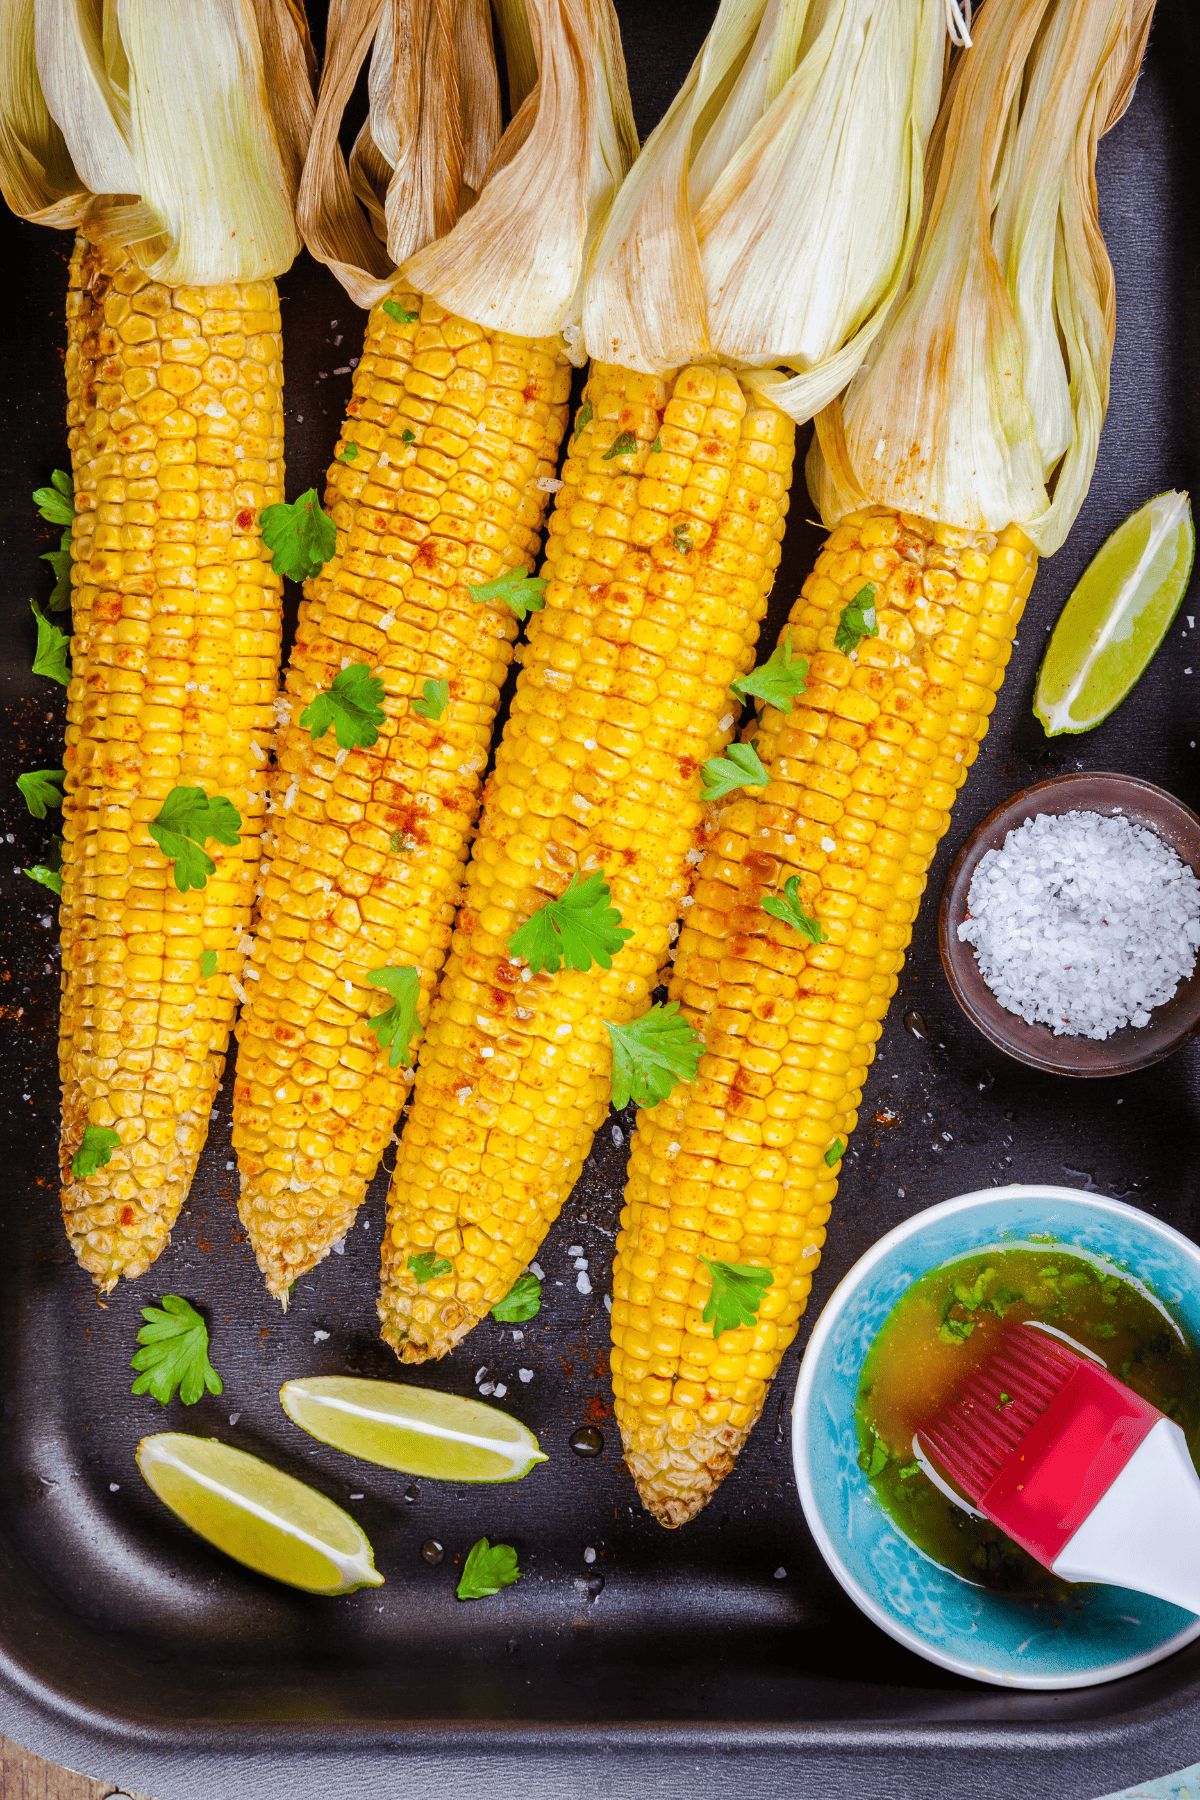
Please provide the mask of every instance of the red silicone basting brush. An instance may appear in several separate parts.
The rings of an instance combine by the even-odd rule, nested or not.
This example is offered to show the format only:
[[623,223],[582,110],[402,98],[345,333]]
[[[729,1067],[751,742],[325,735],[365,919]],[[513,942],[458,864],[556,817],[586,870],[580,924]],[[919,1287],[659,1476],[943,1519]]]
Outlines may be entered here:
[[1091,1581],[1137,1589],[1200,1614],[1200,1483],[1180,1427],[1118,1380],[1034,1326],[1006,1327],[997,1349],[963,1385],[958,1403],[918,1429],[917,1440],[925,1455],[980,1511],[1037,1560],[1066,1581]]

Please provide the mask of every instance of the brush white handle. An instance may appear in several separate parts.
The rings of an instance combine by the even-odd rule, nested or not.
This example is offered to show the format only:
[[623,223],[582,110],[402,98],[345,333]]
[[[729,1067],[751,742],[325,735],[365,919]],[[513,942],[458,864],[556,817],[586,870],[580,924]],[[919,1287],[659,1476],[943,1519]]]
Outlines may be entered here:
[[1053,1571],[1068,1582],[1092,1581],[1139,1590],[1200,1615],[1200,1483],[1181,1428],[1169,1419],[1157,1422],[1054,1562]]

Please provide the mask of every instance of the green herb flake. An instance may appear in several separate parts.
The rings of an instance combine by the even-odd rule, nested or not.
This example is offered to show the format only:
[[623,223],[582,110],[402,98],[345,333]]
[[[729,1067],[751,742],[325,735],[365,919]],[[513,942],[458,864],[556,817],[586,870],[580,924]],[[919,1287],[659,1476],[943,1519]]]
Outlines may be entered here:
[[314,742],[325,736],[332,726],[340,749],[369,748],[375,744],[386,715],[383,708],[384,685],[381,679],[371,673],[370,666],[364,663],[350,665],[335,676],[329,689],[318,694],[300,715],[300,727],[308,729]]
[[58,549],[42,553],[40,559],[48,562],[55,576],[55,583],[47,604],[51,611],[64,611],[70,606],[72,551],[72,530],[68,528],[63,531]]
[[1003,1390],[1001,1389],[996,1410],[999,1411],[1012,1404],[1012,1398]]
[[620,455],[635,453],[638,447],[636,437],[633,432],[627,430],[619,433],[603,456],[601,460],[610,460]]
[[199,962],[201,978],[205,980],[210,978],[217,972],[218,956],[215,950],[209,948],[201,951]]
[[783,896],[770,895],[763,898],[762,903],[763,910],[796,930],[816,947],[828,941],[828,935],[820,922],[805,913],[800,901],[799,876],[792,876],[785,882]]
[[964,1343],[975,1328],[975,1321],[952,1318],[945,1318],[939,1328],[939,1337],[942,1342],[950,1345]]
[[420,315],[416,312],[409,312],[399,301],[389,298],[382,301],[382,310],[395,322],[402,325],[417,323]]
[[548,901],[513,933],[506,946],[511,957],[525,960],[533,974],[546,970],[554,974],[564,965],[584,972],[595,963],[605,970],[612,969],[611,959],[634,933],[621,925],[621,912],[610,905],[610,890],[602,874],[596,871],[582,879],[577,871],[561,897]]
[[259,520],[264,545],[271,554],[275,572],[295,581],[303,581],[319,573],[334,552],[336,544],[336,527],[321,508],[315,487],[300,495],[295,502],[274,504],[262,510]]
[[434,1279],[451,1272],[453,1266],[449,1260],[437,1257],[433,1252],[428,1251],[410,1255],[407,1261],[407,1267],[413,1274],[419,1285],[423,1285]]
[[653,1106],[670,1093],[679,1080],[693,1080],[705,1046],[687,1019],[679,1014],[679,1002],[672,1001],[654,1006],[638,1020],[623,1026],[604,1021],[612,1044],[612,1104],[620,1110],[632,1099],[640,1106]]
[[1111,1339],[1116,1333],[1117,1328],[1111,1320],[1102,1319],[1090,1327],[1091,1335],[1102,1340]]
[[178,1393],[185,1406],[200,1401],[205,1391],[220,1396],[224,1385],[208,1356],[209,1334],[204,1319],[186,1300],[174,1294],[164,1295],[161,1308],[150,1306],[141,1308],[145,1322],[138,1334],[139,1349],[132,1358],[131,1367],[140,1372],[132,1385],[132,1394],[150,1393],[163,1407]]
[[497,1322],[509,1324],[522,1323],[534,1318],[541,1309],[542,1284],[531,1272],[527,1271],[520,1275],[506,1296],[491,1309],[491,1315]]
[[766,662],[731,684],[731,690],[741,702],[754,697],[779,710],[788,711],[794,699],[806,690],[806,679],[809,668],[807,660],[792,654],[790,626],[783,641]]
[[69,684],[71,674],[67,661],[70,637],[47,620],[41,613],[35,603],[31,601],[30,605],[37,625],[37,645],[31,671],[58,682],[65,687]]
[[712,1323],[714,1339],[718,1339],[723,1332],[755,1324],[765,1291],[773,1282],[773,1273],[767,1268],[712,1261],[702,1256],[698,1259],[709,1269],[712,1279],[711,1293],[702,1314],[702,1321]]
[[685,528],[678,524],[672,531],[672,540],[676,552],[682,556],[688,555],[693,550],[693,542]]
[[650,454],[661,454],[663,451],[661,436],[657,436],[651,448]]
[[485,604],[500,602],[508,606],[519,619],[523,620],[532,612],[544,610],[547,577],[530,577],[521,567],[507,571],[489,583],[477,585],[468,584],[468,592],[475,602]]
[[410,701],[412,711],[432,722],[439,720],[449,702],[449,684],[447,680],[441,679],[436,680],[427,678],[424,682],[423,691],[423,698],[415,698]]
[[843,1156],[845,1151],[845,1142],[839,1137],[835,1137],[824,1155],[824,1161],[828,1167],[833,1168]]
[[407,445],[412,445],[415,441],[415,434],[411,428],[405,427],[401,433],[401,441]]
[[173,862],[175,885],[181,893],[204,888],[207,878],[215,873],[216,866],[203,847],[210,838],[229,847],[238,844],[241,818],[232,802],[223,796],[209,796],[201,787],[181,787],[170,790],[159,814],[146,828],[164,856]]
[[585,398],[576,417],[575,427],[572,436],[572,447],[585,427],[592,422],[594,414],[591,400]]
[[865,638],[879,636],[875,608],[875,586],[867,582],[841,611],[834,642],[835,649],[850,654]]
[[32,880],[49,889],[61,897],[62,889],[62,881],[61,872],[47,865],[35,864],[23,869],[23,873]]
[[474,1544],[468,1554],[456,1590],[457,1598],[462,1601],[473,1600],[492,1596],[516,1582],[520,1574],[515,1549],[506,1545],[490,1545],[487,1538],[483,1537]]
[[707,803],[719,800],[741,787],[762,786],[768,782],[768,775],[753,746],[747,743],[732,744],[724,756],[711,758],[702,766],[703,786],[703,798]]
[[345,463],[352,464],[358,459],[358,448],[356,444],[352,442],[346,445],[340,455],[340,460]]
[[386,966],[369,971],[366,978],[369,984],[382,988],[392,997],[393,1003],[387,1010],[367,1020],[368,1028],[375,1034],[382,1049],[390,1049],[390,1066],[394,1067],[402,1062],[407,1066],[411,1065],[413,1040],[421,1034],[418,1010],[420,981],[417,969],[411,966],[399,967]]
[[900,1481],[906,1481],[910,1479],[921,1472],[921,1465],[919,1461],[915,1460],[899,1470],[898,1473]]
[[879,1437],[875,1435],[867,1471],[869,1477],[873,1477],[881,1473],[890,1459],[888,1450]]
[[115,1149],[121,1145],[120,1135],[113,1129],[87,1124],[81,1142],[71,1160],[71,1171],[76,1180],[85,1180],[108,1164]]
[[17,776],[17,785],[32,816],[39,819],[46,818],[48,808],[62,808],[63,797],[57,785],[65,781],[65,770],[61,768],[29,771]]

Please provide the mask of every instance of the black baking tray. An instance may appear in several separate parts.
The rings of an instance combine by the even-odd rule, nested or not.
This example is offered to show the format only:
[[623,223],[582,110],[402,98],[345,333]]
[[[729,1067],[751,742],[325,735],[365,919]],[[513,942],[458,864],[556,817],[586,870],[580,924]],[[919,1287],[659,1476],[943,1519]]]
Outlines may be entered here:
[[[954,812],[867,1087],[809,1308],[748,1448],[706,1511],[683,1531],[665,1532],[638,1505],[612,1420],[604,1305],[631,1118],[615,1114],[542,1252],[549,1303],[518,1344],[490,1319],[449,1360],[405,1376],[468,1394],[486,1362],[551,1458],[521,1485],[464,1491],[354,1465],[291,1427],[275,1399],[284,1378],[314,1372],[400,1373],[376,1332],[375,1293],[386,1178],[380,1176],[343,1250],[300,1283],[286,1319],[266,1294],[237,1223],[227,1076],[191,1199],[160,1262],[101,1306],[63,1239],[56,1191],[58,958],[48,896],[15,871],[45,854],[54,823],[31,820],[12,784],[17,770],[60,762],[64,692],[29,673],[34,635],[27,601],[49,590],[29,491],[65,462],[62,319],[68,237],[0,216],[0,252],[10,276],[0,295],[0,572],[8,625],[0,649],[0,843],[3,859],[0,1154],[8,1171],[0,1223],[0,1729],[47,1757],[158,1797],[345,1800],[424,1793],[598,1795],[1037,1796],[1085,1800],[1200,1757],[1200,1643],[1121,1683],[1060,1694],[1005,1691],[956,1678],[907,1653],[859,1615],[814,1550],[795,1494],[787,1429],[798,1360],[819,1307],[855,1259],[902,1217],[953,1194],[1008,1181],[1044,1180],[1124,1197],[1194,1237],[1200,1232],[1200,1044],[1130,1078],[1082,1085],[1030,1072],[991,1048],[956,1009],[938,966],[936,897],[953,853],[976,821],[1016,788],[1061,771],[1096,766],[1143,775],[1200,807],[1200,641],[1182,614],[1134,696],[1090,737],[1047,742],[1030,714],[1032,682],[1047,631],[1083,568],[1113,527],[1156,491],[1196,485],[1198,444],[1197,21],[1193,0],[1163,0],[1133,107],[1099,152],[1103,224],[1118,277],[1118,329],[1111,403],[1092,489],[1067,545],[1039,574],[988,740]],[[222,1559],[169,1516],[136,1473],[137,1439],[160,1428],[187,1428],[262,1454],[350,1506],[370,1535],[387,1585],[332,1602],[282,1590]],[[304,257],[284,280],[289,495],[320,481],[341,418],[364,321],[327,272]],[[186,1410],[131,1396],[129,1365],[142,1306],[171,1290],[206,1309],[226,1392]],[[639,126],[644,135],[674,93],[712,17],[712,6],[630,0],[620,8]],[[481,1533],[517,1546],[523,1579],[494,1600],[462,1606],[453,1595],[462,1554]],[[799,480],[770,626],[789,606],[820,542]],[[584,1422],[602,1428],[604,1454],[580,1461],[566,1440]],[[566,1248],[584,1245],[594,1291],[581,1296]],[[419,1555],[431,1535],[447,1547],[440,1567]]]

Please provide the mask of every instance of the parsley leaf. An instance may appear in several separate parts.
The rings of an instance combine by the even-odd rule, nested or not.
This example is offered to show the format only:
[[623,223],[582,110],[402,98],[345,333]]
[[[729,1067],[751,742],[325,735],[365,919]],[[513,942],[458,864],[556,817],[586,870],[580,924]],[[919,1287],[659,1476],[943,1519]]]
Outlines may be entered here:
[[351,664],[335,676],[329,689],[318,694],[300,716],[300,727],[308,729],[314,742],[325,736],[332,726],[335,730],[340,749],[369,748],[376,743],[385,714],[381,704],[384,694],[384,684],[380,678],[371,674],[369,664]]
[[217,971],[218,957],[216,950],[209,948],[202,950],[199,961],[200,973],[202,979],[206,980],[212,977]]
[[108,1164],[114,1149],[120,1146],[120,1135],[114,1130],[89,1124],[85,1128],[81,1142],[71,1161],[71,1173],[77,1180],[84,1180]]
[[49,889],[61,897],[62,891],[62,880],[61,871],[42,864],[36,864],[22,870],[26,876]]
[[390,1049],[390,1066],[394,1067],[401,1062],[411,1066],[411,1047],[413,1041],[421,1032],[417,1006],[420,990],[420,981],[417,969],[411,966],[399,967],[385,966],[368,972],[366,980],[371,984],[386,990],[392,996],[393,1006],[366,1021],[369,1029],[375,1033],[382,1049]]
[[407,1267],[414,1275],[419,1285],[423,1285],[433,1279],[451,1272],[452,1265],[449,1260],[435,1256],[433,1252],[425,1251],[408,1257]]
[[686,555],[691,552],[693,545],[692,539],[683,526],[678,525],[673,528],[672,537],[675,550],[681,555]]
[[780,710],[789,710],[792,699],[805,691],[809,663],[802,657],[793,657],[791,645],[791,630],[790,626],[783,641],[766,662],[731,684],[731,691],[743,702],[753,696]]
[[70,637],[48,621],[39,611],[35,603],[31,601],[30,605],[37,624],[37,646],[32,667],[33,673],[45,676],[67,686],[72,676],[66,661]]
[[878,636],[878,630],[875,607],[876,586],[867,582],[841,611],[834,642],[835,650],[851,653],[864,638]]
[[515,1550],[507,1545],[490,1546],[487,1538],[483,1537],[474,1544],[468,1554],[456,1590],[458,1600],[471,1600],[491,1596],[518,1581],[520,1573]]
[[686,1018],[680,1015],[677,1000],[654,1006],[639,1019],[624,1027],[604,1021],[612,1044],[612,1104],[622,1109],[632,1097],[640,1106],[655,1105],[669,1094],[679,1079],[694,1079],[704,1044]]
[[702,1314],[702,1321],[712,1323],[714,1340],[725,1331],[755,1324],[765,1289],[773,1285],[773,1273],[767,1268],[712,1261],[702,1256],[699,1260],[705,1263],[712,1277],[712,1291]]
[[507,605],[519,619],[523,620],[532,612],[544,610],[547,577],[530,578],[522,567],[506,571],[492,582],[479,585],[467,584],[471,599],[479,603],[501,602]]
[[610,890],[602,874],[596,871],[581,880],[578,870],[560,898],[549,900],[511,935],[506,946],[510,957],[523,958],[535,974],[545,969],[554,974],[564,965],[584,972],[595,963],[607,971],[612,967],[611,959],[634,933],[621,925],[621,912],[610,904]]
[[75,517],[74,486],[71,474],[57,469],[51,476],[51,486],[34,490],[33,499],[42,518],[52,524],[69,527]]
[[449,697],[449,682],[443,679],[435,680],[428,678],[424,681],[423,698],[410,700],[410,706],[412,711],[432,722],[440,719],[448,703]]
[[55,576],[55,584],[48,601],[49,610],[64,611],[70,604],[70,584],[72,531],[69,527],[63,531],[58,549],[42,553],[41,558],[50,564]]
[[603,456],[602,460],[610,460],[619,455],[634,453],[638,448],[635,434],[627,430],[619,433]]
[[845,1142],[839,1137],[835,1137],[825,1154],[824,1161],[828,1167],[833,1168],[845,1153]]
[[358,454],[358,446],[352,442],[347,444],[341,454],[339,459],[348,464],[352,464],[357,460]]
[[409,324],[417,322],[419,314],[408,312],[400,302],[389,298],[382,301],[382,310],[395,322],[401,324]]
[[237,844],[241,818],[231,801],[220,795],[211,797],[201,787],[174,787],[168,795],[156,819],[147,824],[149,833],[164,855],[173,862],[175,885],[181,893],[203,888],[208,877],[215,873],[216,866],[203,847],[210,838],[230,847]]
[[65,770],[60,768],[30,771],[17,776],[17,785],[25,801],[30,814],[39,819],[46,818],[47,808],[61,808],[64,799],[55,784],[65,781]]
[[653,444],[652,443],[650,454],[660,454],[663,450],[661,436],[657,436]]
[[415,441],[415,434],[410,428],[406,427],[401,431],[401,440],[407,445],[412,445]]
[[507,1295],[491,1309],[491,1317],[502,1323],[521,1323],[531,1319],[537,1315],[541,1308],[542,1283],[530,1272],[526,1271],[519,1276]]
[[302,581],[317,574],[333,554],[336,543],[336,527],[321,508],[315,487],[300,495],[295,502],[274,504],[262,510],[259,520],[264,545],[271,552],[275,572],[296,581]]
[[751,744],[732,744],[725,756],[711,758],[703,766],[703,800],[714,801],[723,798],[740,787],[766,785],[768,774]]
[[797,930],[814,945],[819,945],[827,941],[827,933],[819,922],[805,914],[800,903],[799,890],[799,877],[793,875],[784,883],[784,897],[766,896],[762,901],[763,910]]
[[208,1357],[209,1335],[204,1319],[187,1301],[176,1295],[164,1294],[161,1308],[150,1306],[141,1308],[145,1323],[138,1332],[138,1343],[143,1346],[132,1358],[131,1367],[140,1372],[132,1385],[132,1394],[149,1393],[165,1407],[177,1392],[185,1406],[199,1402],[205,1390],[217,1396],[223,1392],[223,1383]]
[[594,416],[592,403],[590,399],[584,399],[576,418],[575,428],[571,440],[573,445],[585,427],[592,422]]

